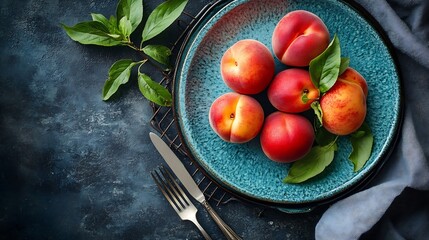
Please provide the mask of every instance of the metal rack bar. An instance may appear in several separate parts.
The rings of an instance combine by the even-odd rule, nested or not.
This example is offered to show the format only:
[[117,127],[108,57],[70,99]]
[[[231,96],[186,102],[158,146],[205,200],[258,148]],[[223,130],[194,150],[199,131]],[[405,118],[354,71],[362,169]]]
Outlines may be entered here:
[[[154,113],[150,119],[150,123],[153,129],[155,129],[167,143],[177,154],[179,158],[184,164],[194,179],[209,201],[214,202],[216,206],[227,203],[235,199],[227,193],[200,170],[198,165],[192,161],[180,139],[178,130],[176,127],[174,116],[174,110],[170,107],[163,107],[150,103]],[[177,20],[177,27],[181,29],[182,33],[178,37],[171,47],[173,54],[181,44],[181,43],[195,22],[197,22],[204,12],[214,4],[210,3],[205,6],[198,14],[194,16],[184,11],[181,15],[191,20],[187,23],[181,19]],[[164,85],[167,89],[172,89],[171,87],[173,79],[174,70],[163,72],[163,77],[160,81],[160,84]]]

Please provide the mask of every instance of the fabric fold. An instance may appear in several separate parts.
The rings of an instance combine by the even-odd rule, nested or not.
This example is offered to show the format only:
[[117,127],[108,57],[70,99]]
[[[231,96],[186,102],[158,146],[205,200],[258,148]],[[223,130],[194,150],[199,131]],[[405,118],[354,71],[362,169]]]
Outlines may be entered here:
[[332,205],[324,214],[317,225],[315,233],[316,239],[322,240],[327,239],[357,239],[379,221],[390,205],[397,196],[401,194],[405,187],[410,187],[422,190],[429,190],[429,167],[417,138],[411,114],[408,110],[405,115],[402,132],[402,136],[395,151],[384,167],[382,172],[373,181],[373,186],[367,189],[357,193]]
[[[407,14],[404,14],[403,18],[409,21],[408,23],[404,22],[399,16],[395,10],[391,6],[391,5],[384,0],[373,1],[371,0],[356,0],[361,5],[377,20],[388,35],[395,48],[401,52],[409,56],[420,64],[429,68],[429,48],[428,35],[424,36],[424,32],[429,33],[427,27],[427,17],[429,2],[421,0],[419,1],[406,0],[399,2],[397,8],[400,9],[405,9],[406,3],[414,3],[414,6],[408,9]],[[416,34],[413,30],[418,32]]]

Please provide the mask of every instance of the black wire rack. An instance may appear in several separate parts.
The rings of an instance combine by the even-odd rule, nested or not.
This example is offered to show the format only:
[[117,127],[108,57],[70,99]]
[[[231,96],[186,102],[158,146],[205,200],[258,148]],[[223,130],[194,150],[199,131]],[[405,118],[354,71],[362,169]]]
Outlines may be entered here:
[[[233,200],[238,200],[226,192],[202,172],[196,164],[192,160],[185,149],[185,147],[181,141],[174,116],[174,110],[170,107],[164,107],[151,103],[153,114],[150,120],[151,127],[156,130],[178,156],[192,176],[209,201],[214,202],[216,206],[227,203]],[[187,34],[198,21],[216,2],[211,2],[203,7],[199,14],[193,15],[185,11],[179,19],[176,26],[181,32],[176,41],[171,46],[173,56],[177,56]],[[174,69],[169,69],[171,70],[162,73],[162,78],[160,81],[161,84],[171,91],[174,77]]]

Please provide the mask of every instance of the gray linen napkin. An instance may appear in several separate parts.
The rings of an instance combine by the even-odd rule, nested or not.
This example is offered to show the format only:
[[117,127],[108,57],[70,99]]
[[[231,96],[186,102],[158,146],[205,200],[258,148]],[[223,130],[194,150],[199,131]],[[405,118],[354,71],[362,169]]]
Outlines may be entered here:
[[[379,225],[383,221],[392,221],[387,217],[383,217],[398,197],[407,193],[406,189],[410,188],[420,190],[427,196],[429,188],[429,132],[427,124],[429,123],[429,102],[428,98],[429,88],[429,1],[425,0],[356,0],[371,13],[384,28],[395,47],[403,79],[405,106],[405,112],[401,135],[395,150],[379,174],[366,189],[348,197],[332,205],[324,214],[317,225],[315,235],[316,239],[357,239],[362,238],[363,234],[372,229],[375,224]],[[429,201],[419,201],[421,211],[400,212],[403,216],[396,214],[396,224],[388,223],[390,227],[384,228],[383,232],[377,234],[377,239],[423,239],[429,237]],[[411,206],[419,196],[414,194],[412,198],[406,199]],[[401,223],[413,228],[400,227]]]

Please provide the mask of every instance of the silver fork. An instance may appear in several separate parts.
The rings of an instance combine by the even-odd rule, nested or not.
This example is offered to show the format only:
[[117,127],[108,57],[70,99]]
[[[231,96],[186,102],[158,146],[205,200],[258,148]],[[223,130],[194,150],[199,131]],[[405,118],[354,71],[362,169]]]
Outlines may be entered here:
[[169,170],[165,168],[161,165],[158,169],[151,171],[151,175],[157,185],[165,197],[176,212],[182,220],[187,220],[193,222],[201,232],[205,239],[211,240],[211,238],[199,223],[196,217],[197,209],[194,205],[189,199],[183,190],[175,180]]

